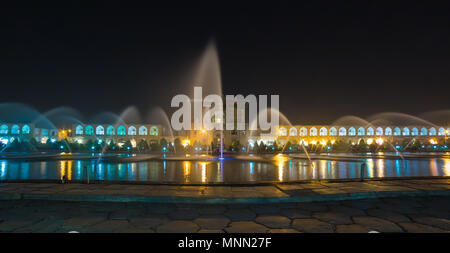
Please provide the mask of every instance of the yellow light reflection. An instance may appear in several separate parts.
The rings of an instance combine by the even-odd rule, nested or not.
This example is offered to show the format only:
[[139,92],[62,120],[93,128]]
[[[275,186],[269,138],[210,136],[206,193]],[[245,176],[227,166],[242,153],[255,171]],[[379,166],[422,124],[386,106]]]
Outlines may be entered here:
[[201,178],[202,182],[206,182],[206,162],[200,162],[201,168]]
[[185,181],[189,182],[190,176],[190,172],[191,162],[187,161],[183,161],[184,173],[184,175]]
[[280,153],[275,156],[274,159],[276,162],[278,166],[278,179],[279,181],[283,181],[284,168],[284,164],[288,159],[288,157]]
[[443,169],[444,176],[450,176],[450,159],[444,159],[444,171]]
[[384,174],[384,160],[382,159],[378,159],[377,164],[377,171],[378,177],[382,177],[386,176]]
[[73,160],[69,160],[71,161],[67,161],[68,165],[68,168],[67,177],[69,181],[72,179],[72,172]]
[[374,164],[373,159],[367,159],[367,166],[368,164],[367,168],[368,170],[367,177],[373,177],[374,175]]
[[321,160],[321,164],[320,173],[319,177],[322,179],[326,178],[325,174],[326,176],[327,161],[325,160]]
[[66,171],[65,170],[66,166],[65,165],[66,161],[60,161],[60,180],[62,180],[65,175]]

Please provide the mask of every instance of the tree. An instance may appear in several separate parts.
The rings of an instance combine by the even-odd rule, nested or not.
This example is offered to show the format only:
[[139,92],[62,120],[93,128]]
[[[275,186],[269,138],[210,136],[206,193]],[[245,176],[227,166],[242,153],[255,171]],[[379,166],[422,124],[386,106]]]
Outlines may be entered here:
[[147,151],[149,148],[149,146],[146,140],[145,139],[141,139],[141,140],[138,145],[140,151]]
[[240,151],[241,147],[241,145],[239,141],[233,141],[231,146],[231,150],[236,151]]
[[125,149],[128,151],[132,150],[132,145],[130,140],[126,140],[124,144]]
[[177,137],[174,141],[174,145],[176,153],[177,152],[179,152],[183,150],[183,146],[181,144],[181,140],[178,138]]

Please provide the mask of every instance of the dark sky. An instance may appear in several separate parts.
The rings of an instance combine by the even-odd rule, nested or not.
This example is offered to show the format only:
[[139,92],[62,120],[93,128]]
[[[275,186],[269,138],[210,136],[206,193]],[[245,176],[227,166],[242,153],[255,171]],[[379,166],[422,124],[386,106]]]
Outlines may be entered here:
[[220,5],[211,1],[196,5],[180,5],[175,2],[167,6],[149,4],[141,6],[109,1],[102,5],[51,6],[36,8],[25,6],[3,7],[0,11],[0,81],[1,87],[0,102],[17,102],[26,103],[41,111],[64,105],[76,108],[86,115],[91,115],[104,111],[118,112],[133,104],[144,114],[153,106],[169,107],[172,96],[180,92],[181,77],[191,69],[211,38],[215,39],[219,51],[224,94],[280,94],[281,109],[293,123],[302,124],[328,122],[349,114],[365,117],[375,113],[389,111],[417,114],[432,110],[449,109],[450,77],[450,18],[448,6],[417,4],[399,4],[355,3],[343,4],[322,2],[315,4],[273,1],[269,4],[239,4],[223,1]]

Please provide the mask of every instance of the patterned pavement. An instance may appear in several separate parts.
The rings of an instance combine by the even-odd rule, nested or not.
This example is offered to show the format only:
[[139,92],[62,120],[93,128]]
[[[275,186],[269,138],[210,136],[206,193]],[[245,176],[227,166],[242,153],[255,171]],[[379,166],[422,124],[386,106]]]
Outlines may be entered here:
[[0,232],[62,232],[77,231],[83,233],[107,232],[132,233],[172,232],[201,233],[215,232],[238,233],[258,233],[262,232],[277,233],[316,233],[329,232],[346,233],[350,232],[365,233],[370,231],[385,232],[450,232],[450,197],[444,196],[428,197],[404,197],[300,203],[248,204],[204,204],[144,203],[130,202],[126,203],[108,202],[92,202],[37,200],[0,200]]

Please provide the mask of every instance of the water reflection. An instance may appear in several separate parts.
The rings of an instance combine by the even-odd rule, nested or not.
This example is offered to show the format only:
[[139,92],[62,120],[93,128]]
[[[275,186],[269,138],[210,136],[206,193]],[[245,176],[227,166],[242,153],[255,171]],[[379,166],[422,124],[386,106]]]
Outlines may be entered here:
[[[269,181],[296,181],[303,180],[360,178],[360,162],[356,162],[321,160],[315,160],[312,167],[306,160],[290,160],[285,156],[281,155],[275,157],[272,163],[268,163],[253,161],[242,161],[236,160],[200,162],[192,161],[156,161],[125,163],[106,163],[87,160],[36,161],[0,160],[0,180],[29,180],[42,179],[59,180],[66,176],[68,180],[86,180],[88,172],[90,179],[113,181],[133,181],[199,183],[214,182],[239,183]],[[441,158],[406,160],[396,160],[374,159],[364,159],[367,165],[365,175],[370,178],[377,177],[406,177],[429,176],[450,176],[450,158]]]

